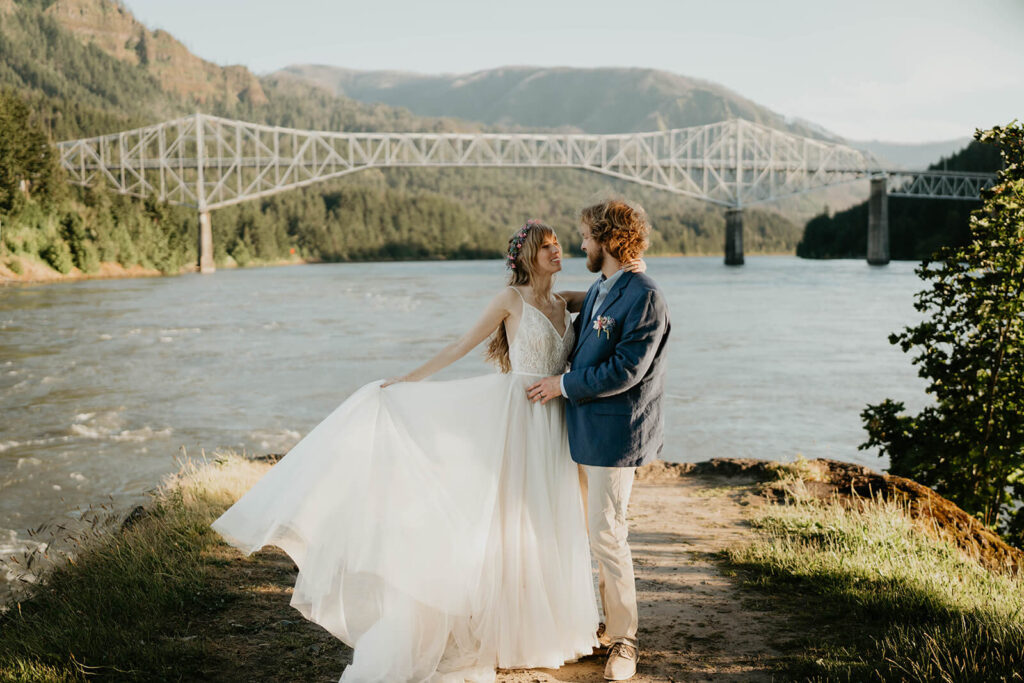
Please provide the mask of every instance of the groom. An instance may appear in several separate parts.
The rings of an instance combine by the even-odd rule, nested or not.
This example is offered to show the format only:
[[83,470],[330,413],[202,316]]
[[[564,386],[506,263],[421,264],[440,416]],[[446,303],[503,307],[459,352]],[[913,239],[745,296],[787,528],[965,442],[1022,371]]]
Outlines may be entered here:
[[604,676],[609,680],[625,680],[635,675],[638,658],[638,616],[632,559],[627,540],[627,508],[636,467],[656,458],[663,446],[662,400],[664,380],[664,351],[671,327],[662,291],[647,275],[620,271],[621,263],[641,256],[648,245],[649,224],[643,210],[614,199],[585,208],[581,213],[580,233],[589,271],[602,274],[586,294],[580,315],[575,319],[576,347],[570,356],[571,370],[562,375],[544,378],[527,389],[530,399],[545,402],[560,395],[568,399],[566,414],[571,457],[581,465],[581,479],[584,483],[590,541],[599,569],[599,587],[605,616],[604,633],[598,632],[603,644],[610,644]]

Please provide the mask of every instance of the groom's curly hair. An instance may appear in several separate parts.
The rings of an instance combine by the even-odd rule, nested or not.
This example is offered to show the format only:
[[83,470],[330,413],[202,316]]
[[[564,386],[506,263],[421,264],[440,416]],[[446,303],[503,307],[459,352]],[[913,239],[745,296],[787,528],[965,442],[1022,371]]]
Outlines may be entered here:
[[589,227],[591,236],[603,246],[611,256],[621,262],[640,258],[648,247],[651,227],[646,214],[642,207],[632,205],[620,199],[613,199],[586,207],[581,211],[580,220]]

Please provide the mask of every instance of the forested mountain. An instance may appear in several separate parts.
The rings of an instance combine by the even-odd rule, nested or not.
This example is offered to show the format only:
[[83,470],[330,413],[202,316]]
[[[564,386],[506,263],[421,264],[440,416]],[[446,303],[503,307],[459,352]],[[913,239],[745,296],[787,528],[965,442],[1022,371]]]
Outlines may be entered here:
[[[975,201],[888,197],[891,257],[895,259],[907,259],[920,260],[928,257],[941,246],[965,244],[969,238],[968,215],[981,204]],[[830,215],[822,214],[807,222],[803,237],[797,247],[797,255],[808,258],[865,258],[867,246],[868,202],[864,202],[847,210]],[[998,150],[993,146],[973,141],[962,150],[929,166],[929,170],[940,170],[976,172],[995,172],[1000,164]]]
[[14,91],[29,102],[46,129],[58,140],[113,132],[130,127],[145,125],[201,110],[208,113],[279,125],[357,131],[389,129],[424,131],[479,130],[480,124],[417,117],[405,110],[342,99],[308,84],[271,78],[260,80],[242,66],[221,67],[192,55],[182,44],[164,31],[151,32],[114,0],[0,0],[0,87]]

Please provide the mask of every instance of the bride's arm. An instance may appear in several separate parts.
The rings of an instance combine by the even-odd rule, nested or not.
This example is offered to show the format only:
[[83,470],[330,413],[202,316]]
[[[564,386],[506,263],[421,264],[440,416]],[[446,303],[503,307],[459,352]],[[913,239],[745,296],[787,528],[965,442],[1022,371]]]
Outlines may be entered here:
[[474,325],[458,339],[444,347],[439,353],[422,365],[404,376],[389,379],[382,384],[382,388],[398,382],[421,380],[434,374],[461,358],[492,334],[505,319],[518,298],[510,289],[506,288],[493,298]]
[[[586,294],[584,291],[561,291],[556,294],[561,297],[566,301],[567,307],[570,313],[577,313],[581,311]],[[629,272],[637,272],[642,273],[646,271],[646,263],[642,258],[622,263],[622,270]]]
[[577,313],[581,311],[583,302],[585,298],[586,292],[582,291],[562,291],[555,294],[565,300],[567,308],[570,313]]

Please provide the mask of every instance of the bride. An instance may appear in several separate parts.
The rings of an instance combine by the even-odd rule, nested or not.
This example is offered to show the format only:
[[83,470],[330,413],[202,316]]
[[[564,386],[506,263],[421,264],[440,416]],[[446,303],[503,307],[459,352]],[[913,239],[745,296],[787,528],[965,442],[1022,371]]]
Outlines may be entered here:
[[[494,681],[496,668],[554,668],[593,651],[598,622],[585,520],[576,466],[569,455],[562,402],[533,403],[524,390],[538,378],[561,373],[574,343],[570,314],[582,305],[583,292],[551,293],[554,275],[561,270],[561,249],[553,230],[538,221],[529,221],[509,239],[510,286],[496,295],[470,330],[423,365],[405,376],[363,386],[320,423],[212,526],[228,541],[248,554],[270,544],[285,549],[300,569],[290,604],[355,650],[340,681]],[[419,382],[459,359],[490,336],[487,354],[503,373],[445,382]]]

